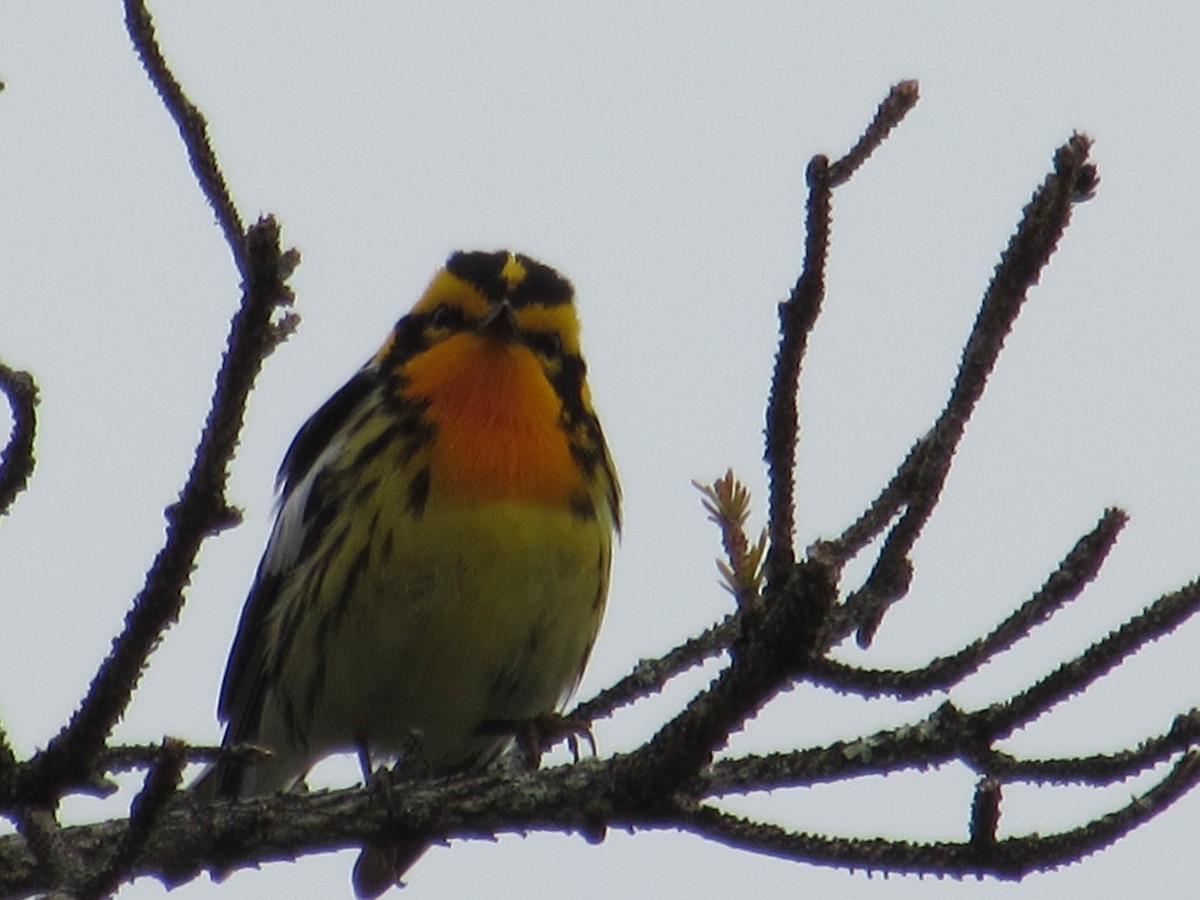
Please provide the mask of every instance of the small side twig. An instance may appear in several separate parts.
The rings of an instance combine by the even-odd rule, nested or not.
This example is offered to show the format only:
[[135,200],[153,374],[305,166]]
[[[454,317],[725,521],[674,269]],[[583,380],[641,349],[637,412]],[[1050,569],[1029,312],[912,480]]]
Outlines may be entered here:
[[991,776],[980,779],[977,784],[971,810],[969,833],[970,844],[980,847],[990,847],[996,843],[997,833],[1000,817],[1000,805],[1002,797],[1001,783]]
[[919,101],[919,81],[908,79],[895,84],[880,104],[873,119],[858,141],[844,156],[829,167],[829,187],[837,187],[849,180],[854,173],[882,144],[892,130],[896,128]]
[[168,738],[164,740],[158,749],[157,758],[147,773],[142,789],[133,799],[125,832],[106,864],[98,869],[78,893],[81,900],[105,897],[113,893],[125,878],[132,863],[151,836],[154,828],[180,784],[183,770],[189,758],[183,742]]
[[1194,710],[1187,714],[1178,715],[1168,732],[1141,740],[1136,747],[1114,753],[1039,759],[1019,759],[1007,753],[992,749],[975,756],[971,761],[978,771],[1011,782],[1023,782],[1041,785],[1084,784],[1094,786],[1106,786],[1140,774],[1174,756],[1200,744],[1200,711]]
[[[1128,519],[1124,511],[1114,508],[1106,511],[1094,529],[1080,539],[1038,591],[987,635],[972,642],[953,654],[937,658],[919,669],[906,671],[875,669],[846,665],[826,657],[814,661],[812,672],[814,680],[840,690],[871,696],[887,695],[907,699],[950,687],[978,669],[988,661],[1031,633],[1033,629],[1078,597],[1095,578]],[[844,631],[831,634],[830,644],[838,642],[846,635]]]
[[1161,597],[1123,625],[1073,659],[1061,665],[1051,673],[1011,700],[993,707],[988,716],[987,731],[994,741],[1001,739],[1045,714],[1062,701],[1086,688],[1150,642],[1177,628],[1200,610],[1200,579]]
[[846,182],[862,163],[874,152],[917,102],[919,95],[917,81],[898,82],[880,105],[870,125],[851,150],[831,165],[824,155],[813,156],[806,173],[808,188],[805,249],[802,271],[787,300],[779,308],[781,338],[767,404],[765,460],[768,466],[769,490],[769,548],[766,567],[767,585],[779,589],[786,584],[788,572],[795,563],[794,535],[795,525],[795,457],[799,437],[798,394],[801,370],[809,336],[817,321],[825,293],[825,269],[828,256],[832,189]]
[[861,588],[847,600],[847,607],[859,623],[858,638],[861,645],[869,644],[887,608],[907,592],[911,563],[908,557],[940,497],[954,455],[1015,320],[1068,225],[1073,205],[1090,197],[1098,180],[1094,166],[1088,162],[1091,140],[1077,133],[1055,153],[1054,168],[1025,208],[1020,223],[994,272],[963,354],[961,364],[947,404],[929,432],[919,440],[875,503],[839,538],[818,547],[818,557],[839,562],[854,556],[903,507],[904,511],[888,535],[873,570]]
[[1200,754],[1188,753],[1155,785],[1120,808],[1076,828],[1057,833],[1023,835],[986,842],[913,842],[874,838],[837,838],[790,831],[775,824],[752,821],[705,804],[679,809],[684,828],[731,847],[744,848],[802,862],[891,873],[931,874],[955,877],[989,875],[1003,879],[1017,879],[1033,871],[1048,869],[1101,850],[1170,806],[1200,782]]
[[16,498],[26,487],[35,467],[34,449],[36,430],[36,408],[38,401],[37,385],[29,372],[14,370],[0,361],[0,393],[4,394],[12,412],[13,424],[9,440],[0,454],[0,519],[8,512]]
[[63,835],[63,830],[52,807],[40,806],[21,807],[16,817],[17,830],[47,881],[56,884],[73,884],[77,879],[80,867]]
[[218,375],[212,405],[196,453],[195,461],[177,503],[167,509],[167,541],[152,564],[143,587],[126,618],[124,628],[90,686],[84,701],[65,728],[22,770],[16,801],[56,797],[62,786],[86,779],[110,732],[127,705],[147,659],[182,607],[184,590],[203,539],[237,521],[237,514],[224,499],[225,485],[250,390],[266,356],[274,349],[275,327],[271,321],[275,309],[292,301],[285,283],[299,257],[292,251],[280,251],[278,226],[268,217],[251,228],[247,240],[250,275],[241,307],[235,315],[224,360]]
[[674,677],[718,655],[728,647],[740,630],[740,615],[732,614],[660,657],[640,660],[630,673],[589,700],[580,703],[566,716],[592,722],[609,717],[617,710],[658,692]]
[[188,154],[190,164],[200,188],[216,216],[241,277],[246,278],[248,274],[248,261],[244,245],[245,227],[234,204],[215,154],[209,141],[207,122],[202,112],[188,98],[167,63],[158,44],[151,14],[142,0],[125,0],[125,24],[132,43],[151,82],[178,128]]
[[[155,744],[125,745],[106,748],[97,758],[97,770],[106,773],[117,773],[150,768],[160,761],[163,751],[163,743]],[[174,740],[173,748],[184,757],[184,763],[211,763],[220,760],[229,760],[244,764],[251,764],[261,761],[269,755],[266,750],[250,745],[241,744],[229,746],[207,745],[187,745]]]

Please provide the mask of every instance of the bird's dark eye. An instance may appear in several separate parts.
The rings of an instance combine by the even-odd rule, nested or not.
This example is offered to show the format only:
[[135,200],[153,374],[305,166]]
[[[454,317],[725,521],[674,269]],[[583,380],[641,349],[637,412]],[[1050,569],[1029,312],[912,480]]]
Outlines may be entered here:
[[451,322],[451,310],[448,304],[442,302],[434,310],[431,316],[430,321],[431,325],[438,327],[448,327]]
[[551,359],[559,359],[563,353],[563,346],[561,336],[555,332],[536,332],[527,336],[527,343],[538,352]]

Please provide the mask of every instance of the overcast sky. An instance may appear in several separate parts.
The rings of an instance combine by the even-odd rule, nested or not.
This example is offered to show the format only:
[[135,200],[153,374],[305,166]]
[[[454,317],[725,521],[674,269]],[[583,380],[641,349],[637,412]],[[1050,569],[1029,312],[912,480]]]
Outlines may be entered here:
[[[304,260],[294,279],[302,328],[268,363],[252,402],[230,489],[246,523],[205,545],[182,619],[158,650],[117,739],[218,741],[215,699],[236,620],[270,524],[273,473],[296,427],[373,352],[452,249],[512,247],[554,264],[576,282],[594,394],[625,485],[627,520],[606,621],[580,695],[586,696],[723,615],[731,604],[714,577],[718,539],[689,483],[735,467],[762,508],[761,421],[775,338],[775,304],[794,282],[802,252],[803,170],[812,153],[840,154],[853,142],[892,82],[916,76],[924,99],[836,201],[828,298],[805,371],[798,542],[838,533],[876,493],[943,403],[982,291],[1024,203],[1073,129],[1092,134],[1102,180],[1096,200],[1082,206],[1009,341],[918,554],[913,593],[887,617],[873,650],[843,657],[915,667],[972,639],[1028,596],[1108,504],[1123,504],[1133,518],[1099,580],[1071,610],[952,695],[967,708],[1009,695],[1200,571],[1198,344],[1200,7],[1186,3],[466,3],[412,4],[212,1],[153,5],[165,53],[203,111],[243,216],[274,212]],[[164,536],[161,509],[175,497],[188,468],[239,287],[227,250],[191,177],[176,133],[129,47],[117,2],[4,0],[0,15],[0,359],[35,373],[41,389],[37,476],[0,527],[0,715],[22,754],[44,744],[74,709]],[[769,896],[983,898],[1186,896],[1193,879],[1200,796],[1192,796],[1095,859],[1018,885],[874,877],[787,863],[672,834],[611,834],[601,847],[556,834],[433,849],[412,872],[407,897],[571,898]],[[1116,750],[1162,730],[1200,699],[1195,673],[1200,624],[1191,623],[1005,746],[1031,756]],[[810,830],[937,840],[963,836],[974,778],[961,766],[787,793],[738,805]],[[944,696],[903,707],[796,689],[734,741],[734,750],[813,745],[921,718]],[[1009,790],[1001,830],[1050,832],[1122,804],[1145,780],[1104,792]],[[235,874],[221,896],[346,896],[353,851]],[[704,678],[598,728],[602,752],[634,746]],[[72,800],[66,812],[75,822],[121,813],[121,807]],[[205,877],[176,893],[184,899],[215,894]],[[121,897],[160,897],[157,883],[139,882]]]

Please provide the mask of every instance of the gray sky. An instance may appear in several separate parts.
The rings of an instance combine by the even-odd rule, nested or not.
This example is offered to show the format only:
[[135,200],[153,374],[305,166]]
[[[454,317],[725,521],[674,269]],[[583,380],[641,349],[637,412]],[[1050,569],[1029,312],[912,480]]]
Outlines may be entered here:
[[[807,363],[799,486],[799,545],[838,531],[871,499],[943,402],[982,290],[1024,204],[1073,128],[1092,134],[1102,179],[1097,199],[1083,207],[1015,329],[918,554],[913,594],[889,615],[873,650],[843,657],[913,667],[965,643],[1028,596],[1108,504],[1123,504],[1133,518],[1097,584],[1069,611],[952,695],[966,707],[1007,696],[1198,572],[1197,285],[1200,7],[1181,4],[1033,3],[492,4],[261,3],[155,4],[161,41],[184,84],[209,117],[213,138],[244,216],[273,211],[305,259],[294,279],[303,327],[269,362],[252,403],[230,490],[247,522],[205,546],[183,618],[156,654],[118,739],[216,741],[215,697],[237,616],[269,527],[273,472],[296,427],[373,351],[452,249],[512,247],[553,263],[577,282],[593,388],[625,486],[628,516],[606,623],[580,694],[588,695],[727,611],[712,562],[719,544],[690,483],[734,467],[762,503],[761,418],[775,340],[775,306],[794,280],[802,250],[803,166],[814,152],[843,153],[895,80],[919,77],[923,101],[854,182],[837,192],[828,302]],[[35,372],[42,390],[37,477],[0,528],[0,711],[22,753],[46,742],[77,704],[162,539],[162,510],[183,483],[238,290],[229,255],[193,182],[175,132],[129,49],[117,3],[7,1],[0,20],[0,359]],[[412,873],[408,897],[812,896],[870,898],[1117,896],[1184,896],[1192,871],[1200,798],[1194,796],[1088,863],[1015,885],[847,874],[738,853],[687,835],[613,833],[601,847],[559,835],[465,843],[431,851]],[[1164,729],[1200,696],[1193,677],[1200,624],[1190,624],[1006,745],[1036,755],[1115,750]],[[956,768],[751,799],[738,805],[807,829],[934,839],[963,834],[973,777]],[[813,744],[919,718],[943,697],[904,707],[796,689],[734,741],[736,751]],[[1009,790],[1003,832],[1052,831],[1123,803],[1145,780],[1102,792]],[[346,895],[353,852],[233,876],[222,896]],[[598,729],[602,751],[632,747],[703,681],[702,676]],[[120,807],[72,800],[66,813],[79,820],[120,813]],[[130,899],[162,894],[148,881],[121,892]],[[215,888],[201,878],[177,896],[210,896]]]

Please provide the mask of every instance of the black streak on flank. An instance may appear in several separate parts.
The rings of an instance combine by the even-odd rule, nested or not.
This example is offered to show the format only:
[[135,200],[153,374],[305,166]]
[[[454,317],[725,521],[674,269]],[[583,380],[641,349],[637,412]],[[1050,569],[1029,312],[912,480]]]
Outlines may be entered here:
[[353,460],[347,468],[352,471],[361,471],[367,466],[385,449],[394,442],[405,436],[411,431],[411,427],[404,420],[391,424],[360,447]]
[[[372,542],[368,539],[356,555],[347,572],[337,604],[320,620],[315,647],[320,648],[328,645],[327,641],[340,627],[343,620],[359,593],[359,581],[370,566]],[[376,511],[369,534],[374,534],[378,516]]]
[[594,504],[589,496],[582,494],[575,494],[570,499],[569,503],[572,516],[577,519],[583,521],[591,521],[595,519],[596,513]]
[[[327,654],[321,653],[313,653],[314,661],[313,674],[306,687],[302,704],[305,718],[308,723],[314,719],[316,709],[325,685],[326,675]],[[291,726],[290,730],[295,729],[295,712],[291,709]]]
[[374,372],[365,368],[355,375],[324,404],[300,429],[284,457],[279,474],[284,494],[290,492],[305,476],[321,454],[329,445],[334,436],[342,432],[353,413],[366,398],[374,387],[376,380]]
[[336,519],[341,515],[343,504],[334,500],[338,497],[337,478],[326,469],[316,476],[310,488],[303,512],[302,520],[304,524],[301,543],[297,556],[298,560],[310,558],[323,543],[326,533]]
[[[597,590],[593,599],[592,608],[598,615],[604,608],[608,585],[610,564],[610,552],[602,547],[598,556],[597,575]],[[592,644],[589,642],[588,654]],[[584,659],[586,663],[587,653],[585,653]]]
[[430,472],[428,467],[423,467],[414,476],[409,485],[406,509],[416,517],[421,517],[427,501],[430,488]]
[[569,445],[569,451],[574,461],[589,479],[593,476],[600,462],[600,455],[594,446],[586,446],[573,440]]

